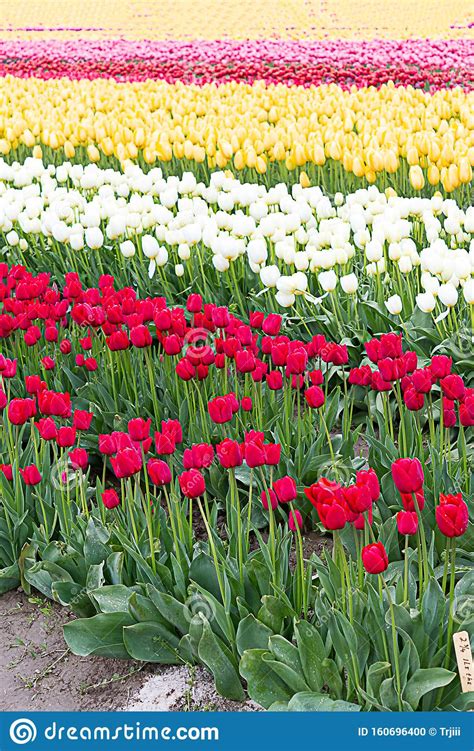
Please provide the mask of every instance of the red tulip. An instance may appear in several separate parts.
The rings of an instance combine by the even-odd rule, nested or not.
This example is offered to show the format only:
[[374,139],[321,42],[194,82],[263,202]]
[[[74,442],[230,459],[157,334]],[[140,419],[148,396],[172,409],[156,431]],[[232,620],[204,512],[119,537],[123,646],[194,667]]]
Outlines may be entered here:
[[288,519],[288,523],[289,527],[292,531],[296,531],[297,526],[301,530],[303,526],[303,521],[301,513],[296,509],[290,511]]
[[397,526],[399,534],[404,535],[415,535],[417,531],[418,527],[418,517],[416,511],[399,511],[397,514]]
[[281,371],[269,371],[266,375],[266,382],[269,389],[274,390],[278,390],[282,389],[283,385],[283,377]]
[[216,447],[218,459],[221,465],[226,469],[242,465],[243,459],[242,449],[239,443],[236,441],[226,438],[219,444]]
[[469,521],[469,514],[467,505],[462,499],[461,494],[454,495],[440,495],[440,503],[436,508],[435,513],[437,525],[444,536],[451,538],[462,536],[466,532]]
[[174,440],[175,444],[180,444],[183,440],[183,436],[182,427],[180,421],[176,419],[169,419],[169,420],[161,422],[162,433],[172,437]]
[[130,477],[140,471],[142,467],[142,459],[138,451],[133,448],[125,448],[119,450],[116,455],[117,456],[111,458],[112,467],[116,477],[119,479]]
[[324,404],[325,400],[325,395],[323,390],[317,385],[313,385],[305,390],[304,395],[305,399],[309,406],[313,409],[318,409]]
[[4,475],[7,480],[11,482],[13,479],[13,469],[11,463],[10,465],[6,464],[0,464],[0,470]]
[[279,502],[284,503],[291,502],[297,498],[297,492],[296,483],[294,479],[288,476],[275,480],[272,484],[272,488],[276,494]]
[[34,399],[28,399],[15,398],[10,401],[7,412],[9,421],[14,425],[23,425],[36,414],[36,403]]
[[190,294],[187,300],[186,308],[189,312],[196,313],[200,312],[202,309],[202,299],[201,295],[197,294]]
[[225,396],[221,396],[213,399],[208,402],[208,409],[211,420],[218,424],[223,424],[230,421],[233,416],[232,406],[230,400]]
[[362,548],[362,562],[365,569],[369,574],[379,574],[386,570],[388,566],[388,556],[384,546],[381,542],[370,544]]
[[176,444],[173,436],[166,433],[161,433],[157,431],[154,435],[155,440],[156,452],[160,455],[170,455],[174,453],[176,449]]
[[422,487],[421,489],[412,494],[413,493],[401,493],[401,501],[403,506],[406,511],[416,511],[417,506],[419,511],[423,510],[425,504],[424,491]]
[[191,499],[204,495],[206,489],[204,477],[197,469],[190,469],[190,470],[183,472],[178,478],[181,490],[184,496]]
[[101,498],[104,505],[109,510],[114,508],[120,505],[120,499],[117,493],[114,489],[109,489],[102,492]]
[[43,418],[39,420],[35,423],[35,426],[38,430],[40,437],[44,440],[48,441],[52,440],[56,440],[57,434],[57,429],[53,418],[49,417],[50,418]]
[[149,437],[151,424],[151,418],[147,419],[139,417],[130,420],[127,426],[129,435],[133,441],[141,442],[146,440]]
[[269,505],[269,500],[272,510],[276,509],[278,505],[278,499],[276,493],[272,489],[268,489],[261,492],[261,499],[263,507],[268,511]]
[[27,486],[33,486],[41,483],[42,477],[38,469],[35,465],[29,465],[24,468],[19,470],[22,477],[24,481]]
[[171,471],[168,465],[165,461],[153,458],[147,462],[147,469],[149,477],[152,483],[157,486],[162,486],[170,483],[172,478]]
[[349,508],[353,513],[358,514],[363,513],[371,507],[372,503],[372,498],[369,486],[364,484],[358,485],[351,485],[343,489],[343,496]]
[[463,399],[465,392],[465,386],[462,378],[458,375],[451,374],[440,380],[440,383],[444,396],[454,401]]
[[152,338],[151,334],[149,330],[146,326],[142,325],[138,325],[130,330],[130,339],[133,346],[139,348],[143,348],[151,346],[152,342]]
[[73,418],[73,425],[76,429],[81,431],[85,431],[89,430],[93,417],[93,413],[89,412],[85,410],[75,410]]
[[71,427],[63,426],[58,429],[57,434],[56,440],[58,445],[63,448],[72,446],[76,439],[76,429]]
[[269,314],[264,320],[262,324],[262,329],[265,334],[269,336],[277,336],[281,328],[282,318],[279,314]]
[[415,493],[422,488],[424,480],[424,475],[421,463],[417,458],[413,459],[407,458],[402,458],[392,463],[391,471],[394,484],[401,493]]
[[82,448],[76,448],[76,449],[68,453],[68,456],[72,467],[76,470],[80,469],[84,471],[86,470],[89,462],[88,454],[86,450]]
[[434,355],[431,359],[430,367],[432,375],[436,379],[442,379],[446,377],[451,373],[452,363],[452,358],[448,357],[444,355]]
[[356,473],[356,483],[358,486],[363,485],[368,485],[370,492],[372,501],[375,502],[379,499],[380,495],[380,486],[376,472],[371,467],[367,470],[361,470]]

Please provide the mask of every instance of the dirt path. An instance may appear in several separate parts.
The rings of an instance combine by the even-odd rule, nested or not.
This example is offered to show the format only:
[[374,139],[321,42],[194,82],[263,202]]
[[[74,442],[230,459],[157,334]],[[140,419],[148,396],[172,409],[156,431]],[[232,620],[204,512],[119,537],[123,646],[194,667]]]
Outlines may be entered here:
[[86,658],[73,655],[68,650],[62,635],[62,627],[71,617],[67,610],[37,595],[27,596],[22,592],[16,591],[0,596],[0,711],[42,710],[73,711],[113,710],[174,711],[251,710],[256,708],[251,702],[240,704],[228,701],[217,695],[209,675],[201,668],[167,668],[154,665],[96,657]]

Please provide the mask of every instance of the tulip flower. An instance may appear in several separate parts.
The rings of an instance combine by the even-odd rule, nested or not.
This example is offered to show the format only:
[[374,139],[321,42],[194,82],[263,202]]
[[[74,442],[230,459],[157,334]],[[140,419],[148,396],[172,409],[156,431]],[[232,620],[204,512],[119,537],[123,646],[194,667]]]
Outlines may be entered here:
[[152,458],[146,463],[148,475],[152,483],[157,486],[161,486],[169,484],[172,478],[171,471],[167,463],[162,460]]
[[361,555],[363,565],[367,573],[375,575],[375,574],[379,574],[386,570],[388,566],[388,556],[384,546],[380,541],[363,547]]
[[42,479],[42,477],[37,467],[33,464],[19,469],[19,470],[24,482],[28,486],[34,486],[40,483]]
[[191,469],[180,474],[178,478],[181,491],[186,498],[193,499],[204,495],[206,488],[204,477],[198,469]]
[[272,487],[280,503],[287,503],[297,499],[297,494],[296,483],[294,479],[286,475],[285,477],[278,479],[273,482]]
[[424,473],[420,462],[417,458],[413,459],[406,459],[402,458],[393,463],[391,468],[393,481],[400,493],[415,493],[422,488],[424,480]]
[[120,505],[120,499],[117,493],[114,489],[109,489],[102,492],[101,497],[102,502],[106,508],[110,510]]

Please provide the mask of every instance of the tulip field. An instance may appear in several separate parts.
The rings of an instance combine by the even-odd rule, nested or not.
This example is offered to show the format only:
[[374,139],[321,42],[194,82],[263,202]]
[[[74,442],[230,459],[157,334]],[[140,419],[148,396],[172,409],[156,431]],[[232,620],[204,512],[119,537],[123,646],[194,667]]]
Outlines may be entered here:
[[474,692],[462,689],[453,641],[456,631],[474,636],[474,180],[474,14],[465,0],[435,3],[325,2],[119,2],[54,4],[31,1],[27,27],[21,2],[3,3],[0,37],[0,594],[19,589],[59,602],[71,616],[63,629],[66,646],[77,655],[206,668],[222,697],[278,711],[465,711],[474,708]]

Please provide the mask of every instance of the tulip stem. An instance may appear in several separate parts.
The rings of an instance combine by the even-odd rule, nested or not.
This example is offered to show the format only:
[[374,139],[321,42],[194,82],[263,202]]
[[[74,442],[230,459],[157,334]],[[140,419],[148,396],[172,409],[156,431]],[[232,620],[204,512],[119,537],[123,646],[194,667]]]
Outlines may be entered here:
[[405,535],[404,563],[404,594],[403,598],[405,603],[408,602],[408,576],[409,572],[408,557],[408,550],[409,536]]
[[397,691],[398,707],[399,711],[403,711],[403,707],[401,695],[401,679],[398,647],[397,634],[395,620],[395,616],[392,599],[390,595],[389,589],[382,575],[379,575],[385,588],[389,605],[390,615],[391,619],[392,639],[393,653],[395,665],[395,672]]

